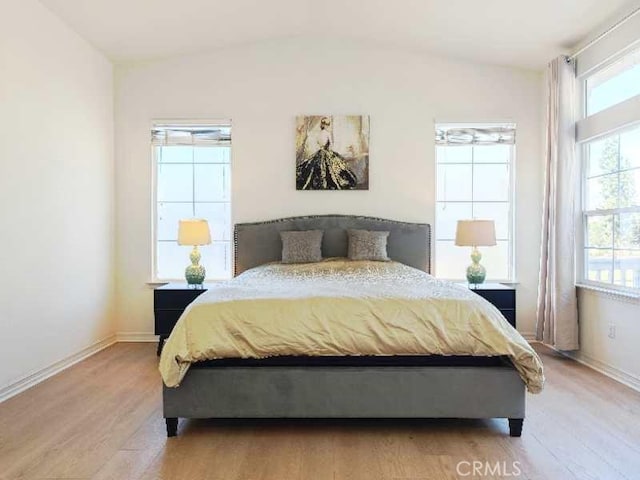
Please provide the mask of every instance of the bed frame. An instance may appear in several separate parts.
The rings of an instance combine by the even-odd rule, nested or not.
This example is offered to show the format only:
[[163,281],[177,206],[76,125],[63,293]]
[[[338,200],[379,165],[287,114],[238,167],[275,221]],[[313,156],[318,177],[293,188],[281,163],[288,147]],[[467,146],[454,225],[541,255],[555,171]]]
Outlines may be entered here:
[[[221,363],[211,362],[201,366],[193,365],[178,388],[163,388],[163,411],[169,437],[177,435],[178,418],[483,418],[508,418],[511,436],[520,436],[525,414],[525,385],[511,363],[495,358],[491,365],[484,361],[460,361],[454,358],[433,356],[433,363],[426,356],[422,362],[399,362],[386,365],[366,365],[354,357],[352,362],[346,361],[339,364],[299,362],[245,364],[241,361]],[[391,259],[430,273],[430,226],[361,216],[325,215],[286,218],[264,222],[237,224],[234,230],[235,257],[234,270],[236,275],[250,268],[281,259],[280,231],[319,229],[324,231],[323,257],[345,257],[347,252],[347,228],[389,231],[388,254]]]

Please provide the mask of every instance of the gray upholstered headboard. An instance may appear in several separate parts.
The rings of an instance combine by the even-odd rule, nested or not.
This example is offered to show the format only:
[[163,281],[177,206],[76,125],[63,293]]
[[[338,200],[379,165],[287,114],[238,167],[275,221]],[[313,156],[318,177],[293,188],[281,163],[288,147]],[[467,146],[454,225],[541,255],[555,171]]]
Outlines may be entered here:
[[389,231],[388,246],[388,254],[391,259],[430,273],[430,224],[411,223],[361,216],[339,215],[316,215],[285,218],[261,222],[236,224],[234,228],[235,260],[233,272],[237,275],[248,269],[267,263],[281,260],[282,247],[280,231],[305,230],[324,230],[322,248],[323,257],[346,257],[348,242],[346,229],[359,229]]

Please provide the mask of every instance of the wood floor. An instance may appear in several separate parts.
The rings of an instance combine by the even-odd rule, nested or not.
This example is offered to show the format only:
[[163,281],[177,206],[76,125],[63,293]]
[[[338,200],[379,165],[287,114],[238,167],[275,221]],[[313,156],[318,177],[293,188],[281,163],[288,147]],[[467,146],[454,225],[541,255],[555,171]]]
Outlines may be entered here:
[[[510,438],[505,420],[471,421],[454,420],[360,421],[181,421],[178,438],[167,439],[161,412],[161,390],[154,344],[117,344],[0,405],[0,479],[160,479],[212,479],[216,480],[253,479],[360,479],[367,480],[398,479],[508,478],[551,480],[579,479],[640,479],[640,394],[551,351],[541,348],[548,382],[542,395],[528,395],[528,413],[522,438]],[[482,462],[482,475],[467,475],[473,466],[472,461]]]

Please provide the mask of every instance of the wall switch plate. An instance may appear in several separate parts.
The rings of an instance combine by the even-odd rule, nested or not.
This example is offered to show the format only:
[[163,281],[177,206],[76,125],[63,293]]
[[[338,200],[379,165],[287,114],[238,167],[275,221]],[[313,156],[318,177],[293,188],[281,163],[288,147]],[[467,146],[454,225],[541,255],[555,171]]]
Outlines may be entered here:
[[616,328],[615,324],[609,324],[608,331],[608,337],[612,339],[615,339],[616,335]]

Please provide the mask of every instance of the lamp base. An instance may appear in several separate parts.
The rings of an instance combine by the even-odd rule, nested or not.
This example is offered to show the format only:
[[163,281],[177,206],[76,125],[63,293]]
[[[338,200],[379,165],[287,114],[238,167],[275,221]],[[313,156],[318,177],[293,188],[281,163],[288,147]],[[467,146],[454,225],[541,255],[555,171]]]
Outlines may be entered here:
[[190,259],[192,264],[188,266],[185,270],[185,276],[186,280],[189,285],[201,285],[204,281],[206,276],[206,272],[205,267],[199,264],[201,256],[197,246],[194,247],[190,255]]
[[204,267],[200,265],[189,265],[185,270],[185,276],[186,280],[189,285],[200,285],[204,282],[206,275],[206,271]]
[[475,284],[473,285],[481,284],[485,281],[486,275],[486,269],[479,263],[482,257],[481,253],[475,248],[474,248],[471,255],[472,263],[466,270],[466,277],[469,284]]

